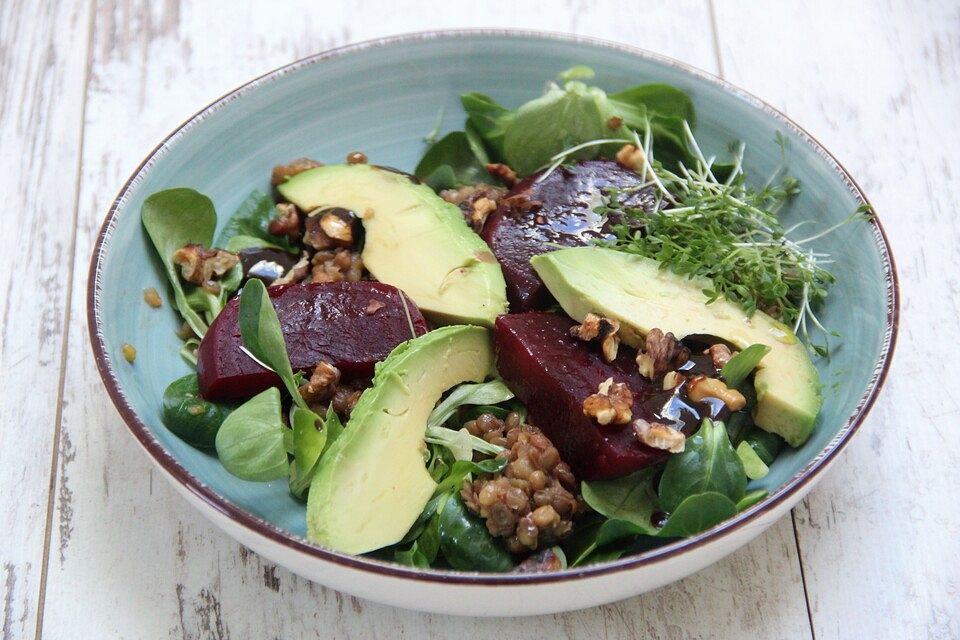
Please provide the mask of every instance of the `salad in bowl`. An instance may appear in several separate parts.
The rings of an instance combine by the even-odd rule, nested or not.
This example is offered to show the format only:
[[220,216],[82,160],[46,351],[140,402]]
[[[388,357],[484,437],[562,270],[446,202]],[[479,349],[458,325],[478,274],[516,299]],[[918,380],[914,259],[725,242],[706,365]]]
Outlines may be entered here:
[[[754,487],[781,452],[804,445],[816,427],[823,386],[813,361],[828,356],[837,335],[817,317],[835,279],[816,241],[838,226],[782,224],[779,211],[803,188],[784,165],[768,176],[745,176],[745,146],[732,139],[725,157],[706,156],[696,139],[697,116],[690,96],[675,86],[648,83],[608,93],[590,84],[592,70],[581,65],[561,72],[542,94],[511,110],[483,93],[462,94],[463,130],[428,134],[424,154],[411,173],[378,164],[358,149],[332,158],[277,159],[269,193],[254,190],[233,215],[221,220],[211,199],[193,189],[176,187],[150,194],[141,209],[141,221],[166,275],[169,305],[182,319],[180,353],[193,370],[166,386],[161,411],[164,427],[193,447],[217,456],[226,471],[247,482],[286,482],[291,496],[302,503],[308,541],[327,549],[416,567],[490,573],[546,572],[623,558],[709,529],[765,498],[766,490]],[[164,312],[164,297],[154,288],[144,293],[146,302]],[[870,212],[857,209],[841,225],[865,220]]]

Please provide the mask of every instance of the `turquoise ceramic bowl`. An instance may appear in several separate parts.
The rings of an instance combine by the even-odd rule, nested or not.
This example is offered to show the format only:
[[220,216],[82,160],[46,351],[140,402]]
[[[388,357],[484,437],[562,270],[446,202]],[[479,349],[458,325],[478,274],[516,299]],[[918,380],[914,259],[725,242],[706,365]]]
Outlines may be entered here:
[[[621,45],[551,34],[476,31],[417,34],[350,46],[302,60],[252,81],[202,110],[162,142],[133,174],[109,210],[93,255],[89,283],[89,323],[94,352],[107,389],[136,439],[188,499],[238,540],[298,573],[352,593],[403,606],[439,611],[481,614],[500,601],[499,612],[530,613],[580,607],[624,597],[686,575],[745,543],[797,501],[853,434],[878,393],[891,356],[897,325],[897,291],[893,262],[879,222],[848,225],[816,242],[814,248],[834,254],[837,283],[821,318],[842,335],[830,359],[817,362],[825,387],[825,403],[813,436],[802,448],[781,454],[764,480],[753,484],[770,490],[768,499],[710,531],[638,557],[572,571],[532,576],[477,575],[414,570],[366,559],[351,558],[313,546],[305,540],[304,507],[288,495],[286,482],[249,483],[229,475],[213,456],[194,450],[165,429],[159,418],[160,398],[167,383],[189,371],[178,355],[179,342],[174,333],[180,323],[168,303],[158,312],[139,302],[143,288],[166,289],[160,267],[140,223],[140,206],[151,192],[175,186],[192,187],[210,196],[223,220],[253,188],[267,189],[271,166],[302,155],[337,163],[351,150],[362,150],[376,163],[411,170],[424,149],[423,139],[442,110],[444,131],[463,127],[460,93],[479,90],[512,107],[538,95],[546,80],[576,63],[596,69],[595,83],[610,92],[648,81],[674,84],[693,96],[698,114],[697,136],[707,154],[724,155],[731,140],[743,140],[747,146],[746,172],[761,181],[781,162],[778,133],[786,139],[786,160],[790,173],[800,179],[802,194],[787,213],[788,221],[814,220],[811,231],[834,224],[868,201],[835,159],[799,127],[760,100],[707,74],[670,60]],[[122,343],[134,344],[139,355],[132,366],[119,354]],[[534,603],[516,592],[533,588],[551,596]],[[584,598],[584,582],[595,585]],[[480,593],[465,599],[463,589]]]

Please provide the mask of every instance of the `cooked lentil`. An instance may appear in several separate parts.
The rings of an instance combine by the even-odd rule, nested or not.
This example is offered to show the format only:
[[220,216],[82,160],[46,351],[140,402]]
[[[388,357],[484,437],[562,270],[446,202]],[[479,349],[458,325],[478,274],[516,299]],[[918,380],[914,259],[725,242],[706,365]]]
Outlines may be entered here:
[[521,423],[518,413],[511,413],[502,420],[490,414],[484,414],[464,424],[464,428],[473,435],[507,448],[497,457],[508,459],[505,471],[495,474],[485,474],[463,484],[461,494],[468,509],[486,520],[486,526],[491,535],[505,539],[506,547],[516,555],[552,545],[571,531],[574,517],[582,510],[582,502],[578,495],[576,479],[551,442],[537,427]]
[[367,156],[363,153],[358,151],[354,151],[347,154],[346,159],[347,164],[366,164],[368,160]]
[[158,308],[162,306],[162,300],[157,290],[152,287],[150,287],[143,290],[143,299],[151,308]]

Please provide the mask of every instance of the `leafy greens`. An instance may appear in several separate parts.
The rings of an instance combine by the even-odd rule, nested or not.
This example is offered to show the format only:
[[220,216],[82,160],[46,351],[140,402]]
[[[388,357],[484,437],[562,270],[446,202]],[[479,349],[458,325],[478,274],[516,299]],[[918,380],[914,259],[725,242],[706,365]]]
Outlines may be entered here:
[[485,94],[469,93],[461,95],[461,103],[467,115],[465,130],[449,134],[429,148],[415,171],[417,176],[438,190],[493,181],[484,168],[489,161],[506,163],[522,177],[548,166],[565,150],[600,139],[613,139],[606,145],[587,145],[563,156],[563,161],[594,158],[605,151],[613,151],[634,139],[634,131],[650,130],[663,150],[663,160],[670,166],[694,159],[684,135],[684,121],[695,124],[696,118],[691,98],[681,90],[664,84],[641,85],[608,95],[601,89],[581,82],[595,76],[591,68],[579,65],[558,74],[560,84],[551,83],[543,95],[527,102],[515,110],[507,109]]
[[188,299],[173,258],[176,251],[189,244],[196,244],[211,247],[217,222],[216,212],[211,200],[195,190],[186,188],[175,188],[154,193],[145,200],[141,212],[142,223],[160,258],[174,295],[174,303],[180,314],[198,336],[202,337],[206,332],[208,325]]

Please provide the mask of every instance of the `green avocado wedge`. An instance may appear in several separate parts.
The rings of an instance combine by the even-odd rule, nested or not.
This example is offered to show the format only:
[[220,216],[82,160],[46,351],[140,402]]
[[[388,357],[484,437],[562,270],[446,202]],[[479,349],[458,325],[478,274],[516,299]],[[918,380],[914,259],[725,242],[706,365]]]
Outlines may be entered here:
[[491,328],[496,317],[507,310],[505,281],[498,262],[484,241],[468,227],[459,208],[437,196],[429,186],[414,183],[407,175],[370,165],[325,165],[300,173],[278,187],[279,193],[306,213],[320,208],[341,207],[353,211],[361,218],[365,234],[362,258],[364,265],[376,279],[402,289],[435,324],[475,324]]
[[710,286],[706,281],[689,279],[665,269],[655,260],[600,247],[580,247],[559,250],[534,257],[531,261],[535,270],[568,315],[581,322],[589,311],[620,320],[622,341],[634,347],[643,345],[643,336],[654,327],[679,337],[706,334],[725,339],[741,349],[757,344],[768,345],[772,350],[757,365],[754,381],[758,401],[754,414],[754,422],[764,430],[781,435],[793,448],[802,445],[810,435],[822,403],[820,379],[806,349],[788,327],[758,310],[750,319],[732,302],[720,299],[708,305],[702,291]]
[[493,369],[493,352],[488,330],[475,326],[451,326],[440,328],[400,345],[377,367],[372,387],[365,391],[356,405],[342,434],[324,455],[310,487],[307,506],[308,537],[312,541],[345,553],[360,554],[394,544],[402,539],[421,513],[437,486],[425,467],[425,434],[428,417],[445,390],[462,382],[482,382]]

